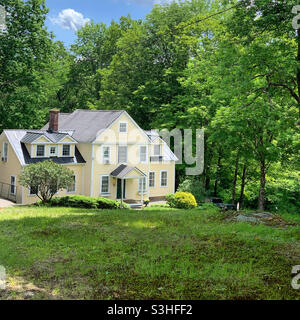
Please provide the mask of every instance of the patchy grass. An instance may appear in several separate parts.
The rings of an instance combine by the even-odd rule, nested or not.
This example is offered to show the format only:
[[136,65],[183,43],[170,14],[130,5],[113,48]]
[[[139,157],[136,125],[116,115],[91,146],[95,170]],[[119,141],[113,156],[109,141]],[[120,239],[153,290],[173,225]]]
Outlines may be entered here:
[[283,228],[226,221],[229,213],[223,214],[208,210],[157,210],[157,208],[135,211],[90,210],[66,208],[53,208],[17,207],[0,211],[0,263],[7,269],[7,290],[0,292],[0,299],[203,299],[300,299],[300,292],[291,288],[291,267],[300,263],[300,219],[287,216],[283,218],[297,223]]

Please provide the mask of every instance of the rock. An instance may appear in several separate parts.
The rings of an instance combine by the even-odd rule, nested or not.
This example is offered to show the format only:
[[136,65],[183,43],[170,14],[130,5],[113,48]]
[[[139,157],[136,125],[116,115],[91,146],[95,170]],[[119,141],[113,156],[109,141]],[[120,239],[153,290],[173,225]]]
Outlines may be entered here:
[[24,293],[24,298],[30,298],[34,296],[34,292],[30,291],[28,291]]
[[237,216],[235,220],[239,222],[252,222],[254,223],[259,222],[261,221],[257,218],[245,215],[240,214],[240,215]]

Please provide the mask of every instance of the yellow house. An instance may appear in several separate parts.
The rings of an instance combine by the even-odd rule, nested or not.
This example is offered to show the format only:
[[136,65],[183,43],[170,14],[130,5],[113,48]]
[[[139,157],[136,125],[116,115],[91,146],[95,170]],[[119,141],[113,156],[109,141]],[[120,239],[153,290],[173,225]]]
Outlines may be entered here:
[[77,110],[70,114],[61,113],[57,110],[50,110],[50,122],[40,130],[4,130],[0,136],[0,197],[9,199],[20,204],[30,204],[39,200],[35,194],[36,190],[29,190],[19,185],[18,176],[26,165],[49,159],[66,166],[74,172],[74,184],[66,189],[58,191],[57,196],[78,194],[95,197],[104,197],[126,201],[130,203],[138,203],[147,198],[151,200],[163,199],[166,194],[175,192],[175,163],[178,159],[163,140],[159,136],[156,131],[143,131],[126,111],[92,110]]

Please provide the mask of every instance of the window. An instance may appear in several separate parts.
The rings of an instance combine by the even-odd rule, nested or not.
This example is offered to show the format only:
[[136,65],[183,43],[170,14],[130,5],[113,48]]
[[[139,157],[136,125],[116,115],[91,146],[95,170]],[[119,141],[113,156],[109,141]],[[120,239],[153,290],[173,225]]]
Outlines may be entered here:
[[155,187],[155,172],[149,172],[149,187]]
[[70,193],[76,192],[76,176],[74,175],[72,176],[73,180],[72,182],[67,188],[67,192]]
[[103,163],[107,163],[108,162],[109,164],[110,160],[110,147],[106,146],[104,146],[103,149]]
[[120,122],[119,125],[119,132],[122,133],[127,133],[128,127],[127,129],[128,125],[127,122]]
[[43,145],[37,145],[36,154],[37,157],[44,157],[45,155],[45,146]]
[[154,155],[156,156],[160,156],[161,154],[161,146],[159,145],[154,145]]
[[100,189],[101,194],[108,194],[109,192],[109,176],[107,175],[102,175],[101,178],[101,185]]
[[13,196],[14,195],[16,194],[16,176],[11,176],[11,179],[10,192]]
[[139,184],[138,191],[141,192],[143,188],[143,192],[146,191],[146,177],[143,177],[139,179]]
[[65,156],[70,156],[70,145],[63,145],[63,150],[62,155]]
[[118,149],[118,163],[127,163],[127,146],[119,146]]
[[145,146],[140,146],[140,162],[146,162],[147,154],[147,147]]
[[168,185],[168,172],[166,171],[161,171],[161,175],[160,186],[163,187],[167,187]]
[[57,154],[57,147],[55,146],[50,146],[50,157],[56,156]]
[[7,162],[8,158],[8,144],[9,143],[5,142],[3,144],[3,153],[2,160],[6,162]]
[[36,186],[31,186],[30,189],[30,195],[36,195],[38,192],[38,187]]

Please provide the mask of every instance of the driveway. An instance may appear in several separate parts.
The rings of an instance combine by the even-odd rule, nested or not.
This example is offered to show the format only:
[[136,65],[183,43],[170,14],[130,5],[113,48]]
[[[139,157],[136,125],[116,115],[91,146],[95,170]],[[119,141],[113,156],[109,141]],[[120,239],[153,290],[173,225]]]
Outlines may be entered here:
[[4,208],[11,207],[15,205],[16,204],[8,200],[2,199],[0,197],[0,208]]

